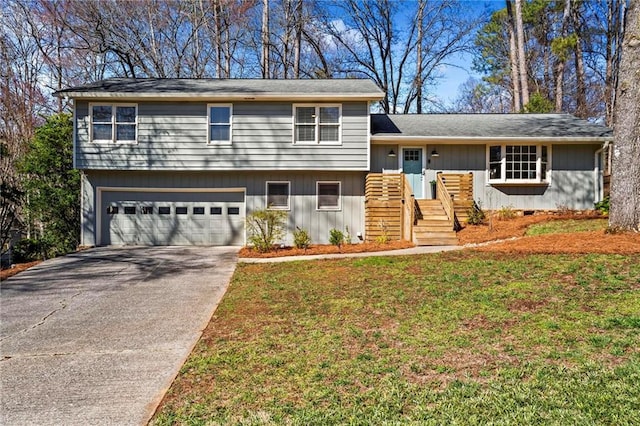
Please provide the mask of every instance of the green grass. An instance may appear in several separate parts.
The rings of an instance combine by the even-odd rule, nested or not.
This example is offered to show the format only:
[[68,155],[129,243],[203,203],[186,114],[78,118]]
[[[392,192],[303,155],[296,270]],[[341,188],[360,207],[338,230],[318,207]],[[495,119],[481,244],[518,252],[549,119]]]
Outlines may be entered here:
[[153,424],[282,424],[305,425],[348,424],[502,424],[640,424],[640,257],[608,255],[507,256],[466,252],[411,257],[374,257],[351,260],[239,265],[228,292],[205,333],[172,386]]
[[569,233],[606,230],[608,223],[608,219],[584,219],[580,220],[568,219],[566,220],[555,220],[531,225],[528,229],[525,235],[530,236],[548,234]]

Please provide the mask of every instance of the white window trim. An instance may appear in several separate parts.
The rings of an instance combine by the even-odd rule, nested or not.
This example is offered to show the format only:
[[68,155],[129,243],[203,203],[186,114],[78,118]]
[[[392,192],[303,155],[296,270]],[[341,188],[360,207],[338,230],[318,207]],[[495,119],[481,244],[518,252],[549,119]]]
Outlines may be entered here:
[[[219,146],[222,145],[232,145],[233,135],[233,104],[227,103],[212,103],[207,105],[207,145]],[[211,140],[211,124],[228,124],[226,123],[211,123],[211,107],[229,107],[229,140]]]
[[[342,104],[325,104],[301,103],[292,105],[292,143],[295,145],[342,145]],[[296,109],[299,107],[315,107],[315,141],[296,141]],[[339,111],[338,126],[338,141],[320,141],[320,107],[337,107]]]
[[[274,210],[291,211],[291,181],[265,181],[265,205],[268,210]],[[279,206],[273,207],[268,206],[269,190],[269,184],[288,184],[287,203],[286,207]]]
[[[506,185],[551,185],[552,179],[552,145],[543,143],[496,143],[486,145],[486,183],[489,185],[499,184]],[[536,145],[536,179],[506,179],[506,146],[530,146]],[[501,179],[490,179],[490,146],[501,146]],[[542,149],[544,145],[547,149],[547,176],[545,180],[541,179]]]
[[[89,139],[91,143],[104,144],[134,145],[138,143],[138,132],[139,128],[138,111],[138,104],[134,103],[108,103],[98,102],[96,103],[89,103]],[[135,141],[120,141],[116,140],[116,125],[117,127],[115,108],[118,107],[135,107],[135,130]],[[102,139],[94,140],[93,133],[93,106],[110,106],[112,110],[111,127],[112,125],[112,136],[110,140],[106,139]]]
[[[342,198],[341,181],[316,181],[316,211],[342,211]],[[338,205],[335,207],[327,207],[321,208],[319,204],[319,188],[320,184],[338,184]]]

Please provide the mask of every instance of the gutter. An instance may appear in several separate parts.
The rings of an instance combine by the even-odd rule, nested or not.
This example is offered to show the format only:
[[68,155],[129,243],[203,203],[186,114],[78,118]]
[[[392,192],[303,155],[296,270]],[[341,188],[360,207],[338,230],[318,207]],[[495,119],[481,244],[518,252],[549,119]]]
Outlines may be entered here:
[[606,143],[610,140],[611,136],[550,136],[543,137],[539,136],[504,136],[500,137],[490,136],[393,136],[379,135],[381,136],[371,135],[371,141],[373,144],[380,143],[424,143],[455,144],[468,143],[483,144],[501,142],[530,142],[534,143],[555,142],[590,143]]

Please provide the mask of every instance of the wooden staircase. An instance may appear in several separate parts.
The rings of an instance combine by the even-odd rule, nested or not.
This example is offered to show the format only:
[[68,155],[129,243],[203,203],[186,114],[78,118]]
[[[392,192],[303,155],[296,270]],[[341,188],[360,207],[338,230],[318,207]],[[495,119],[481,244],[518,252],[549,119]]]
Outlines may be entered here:
[[416,200],[418,210],[416,223],[413,228],[413,242],[418,245],[423,246],[450,245],[458,245],[458,240],[453,221],[449,219],[442,204],[439,200]]
[[388,240],[408,240],[423,246],[432,245],[459,245],[456,232],[468,217],[468,211],[473,202],[473,174],[437,174],[437,200],[416,200],[413,195],[413,191],[403,174],[391,174],[371,173],[366,176],[365,193],[365,232],[367,241]]

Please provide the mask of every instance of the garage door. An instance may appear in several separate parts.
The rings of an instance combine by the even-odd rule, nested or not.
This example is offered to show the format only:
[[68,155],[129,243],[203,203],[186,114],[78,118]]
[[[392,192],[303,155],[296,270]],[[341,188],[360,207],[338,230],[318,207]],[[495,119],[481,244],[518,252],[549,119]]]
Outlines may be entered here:
[[105,245],[244,245],[245,199],[243,192],[152,192],[102,191],[101,196],[101,217],[100,244]]

